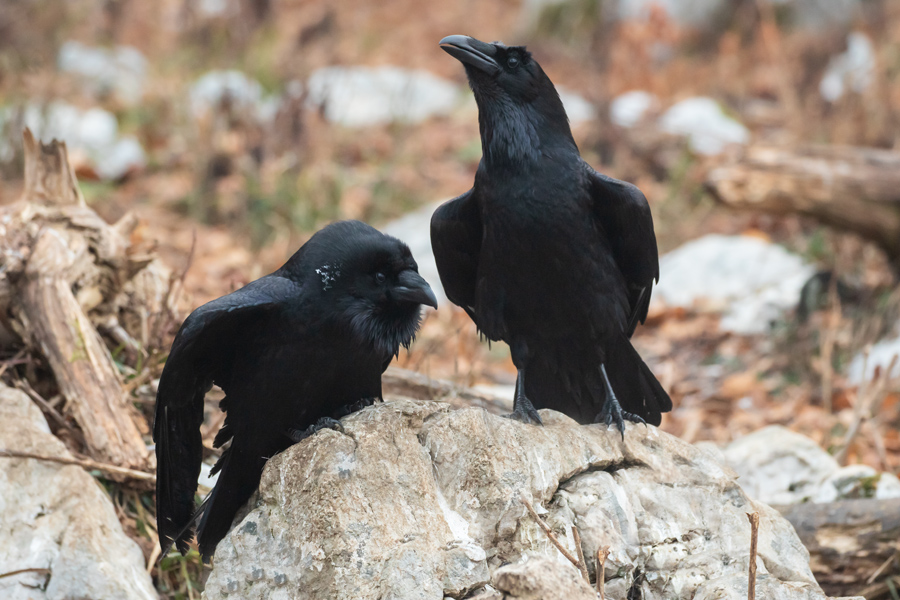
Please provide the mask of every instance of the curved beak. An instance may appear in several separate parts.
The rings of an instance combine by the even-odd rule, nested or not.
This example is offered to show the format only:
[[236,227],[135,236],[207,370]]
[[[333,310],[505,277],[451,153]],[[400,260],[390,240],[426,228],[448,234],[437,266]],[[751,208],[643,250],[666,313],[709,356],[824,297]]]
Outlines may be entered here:
[[393,288],[391,292],[392,298],[398,302],[404,302],[427,305],[437,309],[438,306],[436,297],[433,291],[427,282],[415,271],[409,269],[401,272],[398,277],[398,285]]
[[494,58],[497,49],[492,45],[464,35],[452,35],[442,39],[439,44],[446,52],[463,63],[488,74],[496,74],[501,68]]

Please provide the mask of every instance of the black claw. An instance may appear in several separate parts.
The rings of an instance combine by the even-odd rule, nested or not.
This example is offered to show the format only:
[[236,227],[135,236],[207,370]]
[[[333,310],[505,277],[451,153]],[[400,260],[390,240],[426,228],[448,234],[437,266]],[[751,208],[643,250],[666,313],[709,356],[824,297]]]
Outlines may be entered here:
[[323,429],[331,429],[341,433],[345,433],[343,426],[338,420],[330,417],[321,417],[315,424],[308,426],[305,430],[289,429],[287,433],[291,440],[295,443],[297,443],[313,435]]
[[330,415],[333,418],[338,419],[372,405],[376,402],[376,397],[368,397],[366,398],[362,398],[355,402],[348,404],[342,406]]
[[534,425],[543,426],[542,420],[538,412],[533,407],[527,408],[522,408],[521,405],[515,408],[513,412],[507,415],[503,415],[504,417],[527,424],[532,424]]

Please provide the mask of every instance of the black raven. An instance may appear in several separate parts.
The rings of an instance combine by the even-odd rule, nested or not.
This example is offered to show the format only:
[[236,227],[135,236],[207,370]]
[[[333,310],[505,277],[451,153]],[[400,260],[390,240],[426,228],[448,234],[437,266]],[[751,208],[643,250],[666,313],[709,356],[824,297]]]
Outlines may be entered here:
[[[317,425],[335,425],[328,417],[346,414],[348,408],[381,396],[381,375],[401,347],[411,344],[420,322],[420,304],[438,306],[432,290],[420,274],[406,244],[356,220],[331,224],[315,234],[277,271],[194,310],[176,335],[159,383],[154,428],[157,462],[157,525],[163,551],[173,542],[182,553],[186,552],[196,517],[199,550],[206,561],[229,529],[236,513],[257,488],[265,462]],[[203,418],[204,396],[214,382],[227,393],[220,406],[226,413],[226,421],[214,440],[215,447],[231,442],[213,469],[221,475],[204,504],[195,514],[194,498],[202,457],[201,425]]]
[[437,208],[431,220],[431,240],[440,276],[449,299],[466,310],[486,338],[508,342],[518,372],[513,419],[541,424],[535,407],[557,409],[582,423],[603,422],[616,425],[624,436],[624,419],[660,424],[661,413],[672,409],[671,400],[629,341],[638,321],[645,321],[653,282],[658,279],[658,254],[650,210],[644,195],[633,185],[599,174],[582,160],[571,133],[567,116],[555,87],[525,47],[483,42],[456,34],[440,41],[441,48],[463,63],[478,106],[483,155],[471,190]]

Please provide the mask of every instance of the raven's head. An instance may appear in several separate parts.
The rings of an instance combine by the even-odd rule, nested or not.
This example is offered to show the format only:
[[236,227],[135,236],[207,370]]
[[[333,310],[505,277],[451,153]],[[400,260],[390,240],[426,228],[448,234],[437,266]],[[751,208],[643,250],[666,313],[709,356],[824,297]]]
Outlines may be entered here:
[[575,147],[564,107],[552,82],[524,46],[507,46],[499,42],[486,43],[464,35],[452,35],[441,40],[440,45],[447,53],[462,62],[479,108],[479,118],[484,156],[488,161],[505,159],[520,162],[530,157],[536,159],[544,152],[559,146]]
[[397,354],[401,346],[406,347],[413,341],[421,320],[420,308],[423,304],[437,308],[436,298],[428,283],[418,273],[418,268],[407,245],[359,221],[342,221],[330,225],[317,232],[310,240],[297,268],[303,269],[304,288],[318,291],[317,295],[321,302],[330,304],[329,313],[336,318],[338,326],[343,327],[362,345],[371,345],[386,357]]

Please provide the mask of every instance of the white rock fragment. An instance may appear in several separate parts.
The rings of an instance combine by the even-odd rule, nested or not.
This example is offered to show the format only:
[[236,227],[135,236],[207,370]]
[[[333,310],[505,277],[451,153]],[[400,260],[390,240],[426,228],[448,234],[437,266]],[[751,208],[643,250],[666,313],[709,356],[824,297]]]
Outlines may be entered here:
[[724,312],[719,328],[725,331],[746,334],[764,333],[785,311],[796,306],[803,284],[815,273],[815,268],[780,246],[754,237],[710,234],[684,244],[660,258],[660,281],[653,291],[653,301],[672,307],[681,307]]
[[610,118],[613,123],[621,127],[630,128],[638,124],[645,116],[658,102],[657,97],[648,92],[640,90],[634,90],[621,94],[613,99],[610,105]]
[[562,102],[570,123],[573,127],[582,123],[591,121],[596,118],[596,110],[593,104],[580,95],[562,86],[556,85],[556,89]]
[[870,466],[861,464],[855,464],[839,468],[826,479],[812,498],[812,502],[821,503],[833,502],[838,500],[863,496],[861,487],[866,479],[870,480],[878,476],[878,472]]
[[[848,368],[847,377],[852,384],[858,386],[864,381],[871,381],[874,377],[877,368],[883,375],[896,355],[898,360],[888,377],[895,378],[900,377],[900,336],[893,338],[885,339],[873,345],[870,349],[868,359],[861,353],[854,357]],[[865,373],[863,370],[865,365]]]
[[215,70],[206,73],[194,82],[189,93],[191,111],[196,119],[216,112],[222,103],[229,102],[238,110],[247,110],[255,113],[263,99],[263,90],[259,82],[236,70]]
[[416,260],[420,274],[430,285],[436,296],[440,307],[446,306],[449,301],[442,287],[431,244],[430,231],[430,223],[433,212],[445,201],[442,200],[422,207],[388,223],[380,228],[383,232],[399,239],[407,244]]
[[[75,598],[90,598],[94,600],[156,600],[158,596],[145,569],[144,557],[137,545],[125,535],[109,497],[96,481],[81,467],[31,459],[1,458],[0,463],[0,573],[25,572],[0,578],[0,598],[7,600],[51,600]],[[40,410],[24,393],[0,384],[0,448],[71,458],[63,443],[51,433]]]
[[740,123],[724,114],[719,104],[710,97],[693,97],[681,101],[672,106],[660,117],[659,124],[660,129],[671,134],[687,137],[692,150],[701,155],[718,155],[730,144],[746,144],[749,140],[749,131]]
[[309,104],[314,107],[321,107],[329,121],[348,127],[364,127],[398,121],[417,123],[430,117],[450,113],[460,101],[460,90],[457,85],[423,70],[408,70],[393,66],[371,67],[335,67],[322,68],[314,71],[307,82]]
[[893,474],[885,472],[881,474],[877,484],[876,492],[874,497],[879,500],[884,500],[896,498],[900,498],[900,478]]
[[832,58],[819,85],[820,94],[827,102],[834,102],[841,98],[848,91],[856,93],[861,93],[868,89],[874,79],[875,63],[875,51],[871,41],[865,34],[858,32],[851,32],[847,39],[847,50],[843,53]]
[[739,483],[749,496],[767,504],[782,505],[798,503],[816,497],[823,483],[840,469],[837,462],[811,439],[780,426],[772,425],[738,439],[723,450],[727,464],[739,475]]
[[679,25],[691,27],[702,27],[710,24],[713,19],[727,4],[726,0],[618,0],[616,5],[618,17],[623,20],[646,19],[652,9],[660,9],[664,11],[668,18]]
[[67,41],[61,46],[57,58],[57,65],[60,70],[80,77],[89,91],[98,95],[112,93],[125,103],[134,104],[142,98],[147,69],[147,61],[140,51],[130,46],[117,46],[111,49],[89,46],[76,41]]

